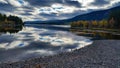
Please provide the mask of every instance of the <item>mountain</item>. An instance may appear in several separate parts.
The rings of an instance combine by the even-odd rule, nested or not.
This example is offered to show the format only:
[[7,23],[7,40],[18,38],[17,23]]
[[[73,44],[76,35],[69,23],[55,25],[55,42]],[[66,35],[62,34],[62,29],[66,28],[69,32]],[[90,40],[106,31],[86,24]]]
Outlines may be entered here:
[[110,9],[98,11],[91,12],[86,14],[76,16],[76,17],[69,19],[71,21],[84,20],[98,20],[107,19],[109,16],[110,12],[111,12],[115,10],[120,9],[120,6],[115,7]]
[[114,7],[109,9],[97,11],[94,11],[89,13],[76,16],[70,19],[61,20],[57,20],[43,21],[29,21],[24,23],[33,24],[40,24],[38,23],[43,24],[69,24],[69,22],[71,22],[81,20],[88,20],[86,21],[94,20],[98,20],[107,19],[109,16],[110,12],[114,11],[115,10],[120,9],[120,6],[116,6],[118,7]]

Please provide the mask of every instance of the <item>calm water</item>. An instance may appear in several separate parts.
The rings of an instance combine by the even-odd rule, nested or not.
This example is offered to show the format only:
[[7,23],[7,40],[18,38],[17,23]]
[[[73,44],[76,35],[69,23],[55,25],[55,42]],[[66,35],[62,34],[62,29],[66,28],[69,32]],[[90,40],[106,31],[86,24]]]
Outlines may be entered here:
[[92,37],[92,40],[105,40],[103,39],[108,40],[120,40],[120,34],[115,33],[103,32],[89,31],[82,31],[79,33],[80,32],[76,33],[76,34],[80,36],[91,37]]
[[92,43],[92,41],[85,37],[75,35],[69,32],[68,33],[69,27],[70,26],[60,26],[54,25],[50,26],[46,25],[27,25],[23,28],[21,27],[9,28],[11,27],[0,28],[0,62],[6,62],[10,61],[12,62],[26,59],[31,58],[42,56],[47,56],[61,53],[62,52],[69,52],[74,50],[77,49],[84,47]]

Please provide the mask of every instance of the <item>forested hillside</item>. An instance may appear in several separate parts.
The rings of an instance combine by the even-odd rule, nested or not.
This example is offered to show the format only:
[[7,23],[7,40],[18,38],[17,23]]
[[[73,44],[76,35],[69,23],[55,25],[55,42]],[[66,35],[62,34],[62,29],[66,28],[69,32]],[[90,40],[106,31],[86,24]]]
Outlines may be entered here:
[[100,20],[89,20],[91,21],[87,20],[83,20],[75,21],[71,23],[71,27],[75,27],[86,28],[109,28],[116,29],[120,28],[120,9],[115,9],[117,10],[112,10],[109,14],[107,18]]

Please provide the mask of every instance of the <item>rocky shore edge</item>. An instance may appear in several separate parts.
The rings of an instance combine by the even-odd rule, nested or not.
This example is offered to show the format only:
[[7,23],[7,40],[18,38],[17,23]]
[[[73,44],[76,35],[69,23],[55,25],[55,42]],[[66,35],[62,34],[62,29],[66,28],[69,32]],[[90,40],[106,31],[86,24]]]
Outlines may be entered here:
[[35,58],[31,59],[17,62],[11,63],[2,63],[0,64],[0,68],[120,68],[120,40],[95,40],[92,44],[83,48],[76,50],[72,52],[67,52],[52,56],[50,56]]

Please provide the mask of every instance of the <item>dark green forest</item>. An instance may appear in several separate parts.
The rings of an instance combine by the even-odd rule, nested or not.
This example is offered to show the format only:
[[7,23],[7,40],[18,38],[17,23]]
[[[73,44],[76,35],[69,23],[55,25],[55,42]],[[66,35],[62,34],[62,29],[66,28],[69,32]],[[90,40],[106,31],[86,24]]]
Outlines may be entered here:
[[85,20],[82,20],[71,22],[71,28],[77,28],[75,27],[79,28],[77,27],[85,29],[86,27],[86,29],[93,28],[100,28],[113,29],[120,29],[120,9],[116,9],[118,10],[114,10],[110,12],[108,18],[107,19],[99,20],[93,20],[89,21]]
[[16,25],[23,25],[23,23],[22,19],[16,16],[11,16],[13,15],[6,16],[5,14],[1,14],[0,12],[0,24],[5,24],[9,22],[10,23],[12,23]]

